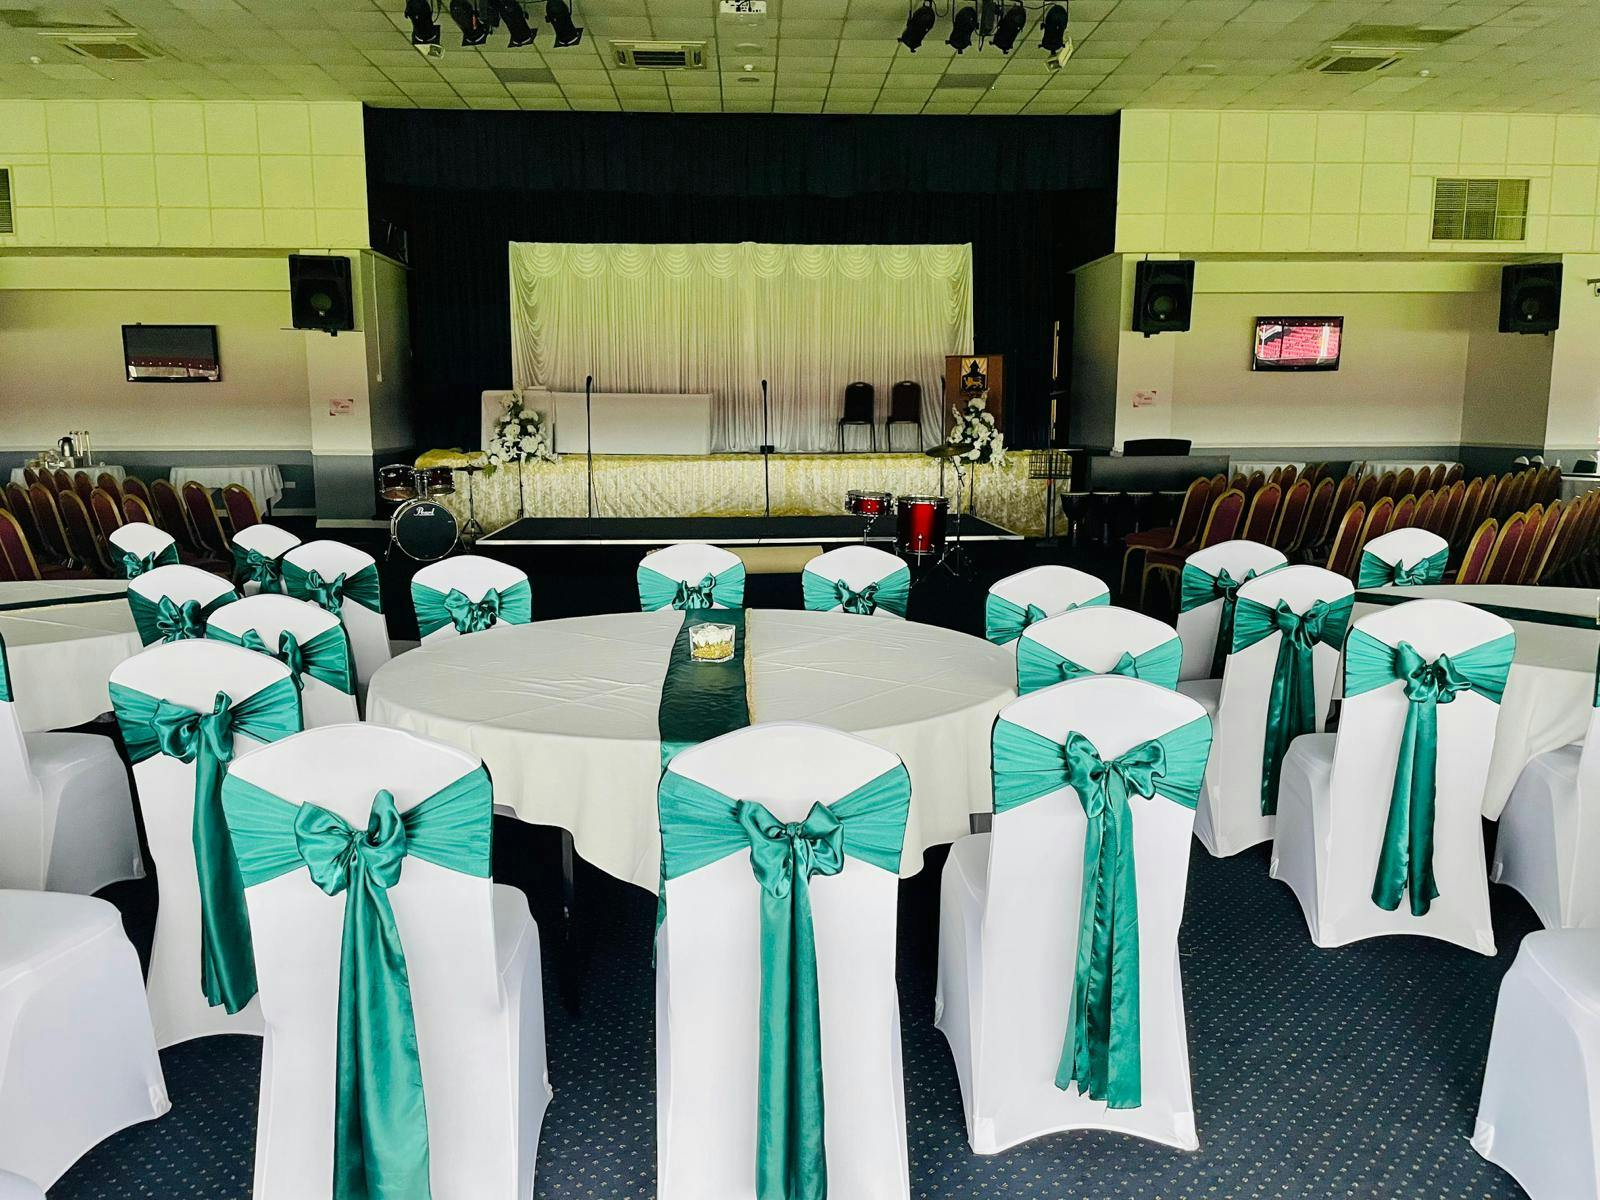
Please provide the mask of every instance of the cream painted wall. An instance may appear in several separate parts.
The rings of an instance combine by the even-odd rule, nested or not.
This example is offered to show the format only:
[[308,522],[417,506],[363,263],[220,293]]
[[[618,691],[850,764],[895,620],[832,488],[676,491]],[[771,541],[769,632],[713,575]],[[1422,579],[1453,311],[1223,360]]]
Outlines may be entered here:
[[1600,255],[1565,255],[1559,329],[1554,336],[1546,437],[1546,445],[1557,450],[1579,448],[1591,450],[1600,444],[1600,298],[1596,297],[1588,280],[1600,280]]
[[1069,436],[1073,445],[1109,446],[1114,440],[1124,259],[1114,254],[1083,266],[1074,271],[1074,314],[1070,366],[1070,392],[1072,411]]
[[1499,294],[1492,291],[1473,295],[1464,395],[1461,441],[1469,445],[1535,448],[1545,446],[1555,335],[1511,335],[1498,332]]

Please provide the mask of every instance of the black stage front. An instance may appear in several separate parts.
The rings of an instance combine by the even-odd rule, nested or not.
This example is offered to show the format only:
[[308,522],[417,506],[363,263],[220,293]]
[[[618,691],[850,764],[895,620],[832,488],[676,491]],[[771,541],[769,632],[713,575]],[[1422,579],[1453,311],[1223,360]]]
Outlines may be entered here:
[[[846,515],[813,516],[727,517],[570,518],[523,518],[479,540],[478,546],[486,549],[517,546],[659,546],[680,542],[712,543],[722,545],[785,545],[842,544],[866,540],[876,542],[894,542],[894,520],[880,518],[869,530],[863,518]],[[961,518],[960,539],[964,542],[1021,542],[1023,536],[975,517]],[[953,541],[957,532],[953,518],[947,536]]]

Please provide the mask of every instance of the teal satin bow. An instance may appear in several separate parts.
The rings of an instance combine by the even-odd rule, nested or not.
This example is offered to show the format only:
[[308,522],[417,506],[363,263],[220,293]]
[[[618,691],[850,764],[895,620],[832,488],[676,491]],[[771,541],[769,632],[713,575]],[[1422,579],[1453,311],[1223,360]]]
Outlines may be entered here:
[[219,608],[238,599],[236,592],[228,591],[204,604],[192,599],[180,603],[167,596],[152,599],[130,589],[127,594],[130,611],[142,642],[146,646],[204,637],[210,616]]
[[281,562],[283,582],[288,594],[296,598],[310,601],[336,615],[341,615],[346,601],[355,603],[376,613],[382,613],[381,589],[375,564],[369,564],[352,573],[341,572],[329,581],[316,569],[304,569],[286,560]]
[[498,589],[489,588],[480,599],[474,602],[458,589],[452,588],[445,596],[444,605],[456,630],[463,634],[487,630],[498,622],[501,609],[501,598]]
[[1145,680],[1173,690],[1177,687],[1182,657],[1182,644],[1176,639],[1170,639],[1136,656],[1124,650],[1114,664],[1105,671],[1097,671],[1057,653],[1031,637],[1024,636],[1017,643],[1017,667],[1018,693],[1024,695],[1063,681],[1096,675],[1118,675]]
[[676,610],[710,608],[715,604],[716,574],[707,572],[697,584],[682,580],[678,581],[671,607]]
[[706,573],[698,583],[668,577],[642,564],[636,571],[641,607],[645,612],[668,608],[683,610],[714,607],[719,604],[726,608],[742,607],[747,573],[743,563],[733,563],[720,573]]
[[1238,589],[1257,576],[1256,569],[1250,568],[1241,579],[1235,580],[1226,568],[1221,568],[1214,577],[1200,568],[1186,564],[1182,572],[1179,612],[1187,612],[1216,600],[1220,600],[1217,631],[1214,643],[1209,678],[1221,678],[1232,643]]
[[303,690],[303,676],[307,668],[301,644],[291,630],[280,630],[276,652],[269,648],[256,629],[249,629],[240,637],[240,642],[244,647],[276,658],[288,667],[297,690]]
[[1447,566],[1448,552],[1448,548],[1420,560],[1408,567],[1398,561],[1391,563],[1368,551],[1362,551],[1356,583],[1357,588],[1364,589],[1388,586],[1411,586],[1435,584],[1442,581]]
[[179,564],[180,560],[175,543],[171,543],[166,546],[141,557],[130,551],[122,550],[118,552],[117,566],[121,578],[131,580],[159,566]]
[[909,605],[910,579],[909,568],[902,566],[859,590],[852,589],[845,581],[823,576],[808,568],[801,573],[802,590],[804,607],[809,611],[842,611],[858,615],[870,615],[879,609],[887,610],[904,619]]
[[337,615],[342,612],[346,575],[343,571],[330,580],[326,580],[317,570],[313,569],[307,572],[304,586],[307,598],[329,612]]
[[482,631],[498,625],[526,624],[531,621],[531,589],[527,580],[519,580],[501,589],[491,589],[476,603],[457,588],[450,588],[447,594],[413,581],[412,597],[421,636],[426,637],[448,626],[463,634]]
[[[993,643],[1003,645],[1013,641],[1032,625],[1053,615],[1036,604],[1021,605],[990,592],[985,599],[985,638]],[[1068,605],[1059,611],[1069,611],[1080,607],[1108,606],[1110,601],[1109,593],[1104,592],[1080,602]]]
[[255,628],[248,629],[241,635],[235,635],[213,624],[208,626],[206,636],[210,639],[236,644],[274,658],[288,666],[296,688],[303,690],[304,677],[310,676],[348,695],[355,694],[355,679],[348,638],[341,624],[333,625],[302,643],[290,630],[279,630],[276,649],[272,648]]
[[235,544],[233,550],[236,577],[242,582],[256,582],[261,593],[283,593],[285,589],[281,555],[271,556],[254,549],[246,549]]
[[875,580],[858,590],[851,588],[843,579],[834,581],[834,593],[836,605],[845,612],[857,615],[871,615],[876,611],[878,584]]

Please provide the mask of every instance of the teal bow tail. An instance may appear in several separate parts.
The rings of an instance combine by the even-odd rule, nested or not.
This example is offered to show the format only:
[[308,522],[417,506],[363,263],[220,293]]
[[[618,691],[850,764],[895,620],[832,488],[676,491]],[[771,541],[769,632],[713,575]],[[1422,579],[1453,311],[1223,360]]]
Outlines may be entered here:
[[354,828],[338,815],[309,802],[296,806],[236,776],[224,786],[224,805],[247,887],[303,867],[325,895],[346,894],[342,934],[336,1050],[333,1200],[423,1200],[430,1195],[427,1115],[408,968],[388,892],[399,879],[407,856],[479,878],[489,878],[492,846],[492,786],[482,766],[401,814],[389,790],[377,791],[365,831]]
[[1281,635],[1267,702],[1260,790],[1261,813],[1270,817],[1276,814],[1283,758],[1295,737],[1316,732],[1318,725],[1313,648],[1318,644],[1341,646],[1353,607],[1353,596],[1334,601],[1317,600],[1303,613],[1297,613],[1281,598],[1271,607],[1249,598],[1238,598],[1235,613],[1232,649],[1234,653],[1260,642],[1275,632]]
[[302,689],[305,676],[316,679],[348,695],[355,695],[355,678],[347,634],[341,624],[332,626],[302,643],[290,630],[280,630],[276,647],[269,646],[260,633],[252,627],[239,636],[213,625],[207,627],[206,636],[211,639],[238,645],[270,656],[287,665],[297,689]]
[[1351,697],[1395,681],[1403,682],[1408,706],[1399,744],[1387,818],[1372,891],[1373,902],[1387,911],[1396,911],[1407,894],[1413,916],[1425,915],[1439,894],[1433,872],[1432,854],[1437,803],[1438,709],[1469,689],[1499,704],[1514,651],[1514,637],[1510,634],[1453,656],[1445,654],[1430,662],[1404,640],[1392,647],[1358,629],[1351,636],[1346,655],[1346,696]]
[[341,572],[332,579],[325,579],[317,569],[304,569],[286,560],[281,563],[283,583],[290,596],[315,603],[330,613],[342,615],[344,601],[351,601],[376,613],[382,613],[381,592],[376,564],[370,564],[351,574]]
[[911,785],[904,767],[899,764],[835,801],[813,803],[803,822],[782,823],[758,802],[734,799],[670,770],[663,775],[659,794],[663,855],[663,896],[665,882],[746,849],[760,890],[761,979],[758,1060],[756,1190],[759,1200],[824,1200],[827,1194],[821,1034],[815,943],[809,889],[812,876],[839,874],[847,856],[898,873]]
[[1399,561],[1391,563],[1368,551],[1363,551],[1360,558],[1356,583],[1358,590],[1388,586],[1412,586],[1442,583],[1449,554],[1448,548],[1420,560],[1408,567]]
[[236,593],[229,591],[205,604],[193,599],[179,602],[166,595],[153,600],[131,589],[127,594],[131,614],[143,645],[163,644],[205,636],[209,618],[218,608],[239,598]]
[[4,640],[0,637],[0,703],[11,703],[14,699],[9,667]]
[[719,605],[725,608],[738,608],[743,606],[747,571],[743,563],[735,563],[719,573],[707,573],[697,582],[672,579],[642,564],[636,575],[642,611],[654,611],[666,608],[681,610],[709,608]]
[[[724,609],[711,614],[686,610],[669,656],[658,711],[658,723],[662,768],[684,749],[750,724],[745,664],[747,650],[746,615],[743,609]],[[734,656],[725,663],[695,662],[691,656],[690,627],[709,620],[734,627]]]
[[159,754],[196,766],[191,834],[201,901],[201,989],[210,1005],[222,1005],[230,1014],[240,1011],[257,991],[252,946],[239,869],[222,810],[221,791],[226,768],[234,756],[234,737],[241,735],[266,743],[302,730],[299,695],[292,681],[285,677],[236,703],[224,692],[217,692],[212,712],[205,714],[112,682],[108,689],[130,758],[136,764]]
[[258,550],[245,548],[235,543],[232,547],[235,579],[242,585],[248,582],[256,582],[260,592],[279,594],[285,592],[282,555],[268,555]]
[[985,601],[985,638],[994,644],[1005,644],[1014,640],[1031,625],[1048,617],[1045,609],[1033,604],[1020,605],[990,592]]
[[127,550],[118,550],[116,564],[119,576],[126,580],[131,580],[159,566],[179,564],[180,560],[175,543],[170,543],[163,549],[141,556]]
[[1220,599],[1217,633],[1214,642],[1209,678],[1221,678],[1232,643],[1238,589],[1257,576],[1257,572],[1251,567],[1241,579],[1235,580],[1225,567],[1214,576],[1191,564],[1184,564],[1181,575],[1179,612],[1186,612]]
[[528,624],[531,620],[531,585],[522,579],[504,589],[489,589],[477,602],[453,587],[446,593],[412,582],[412,596],[421,636],[425,637],[448,626],[463,634],[482,631],[500,624]]
[[871,615],[880,607],[904,618],[909,606],[910,568],[902,566],[885,577],[859,589],[853,589],[843,580],[826,578],[808,569],[802,571],[801,577],[804,607],[810,611],[843,611],[858,615]]
[[1101,674],[1118,675],[1142,679],[1172,690],[1176,690],[1182,657],[1182,644],[1177,638],[1170,639],[1137,655],[1124,651],[1110,668],[1104,671],[1095,671],[1057,653],[1031,637],[1023,637],[1017,643],[1018,692],[1023,695],[1066,680]]

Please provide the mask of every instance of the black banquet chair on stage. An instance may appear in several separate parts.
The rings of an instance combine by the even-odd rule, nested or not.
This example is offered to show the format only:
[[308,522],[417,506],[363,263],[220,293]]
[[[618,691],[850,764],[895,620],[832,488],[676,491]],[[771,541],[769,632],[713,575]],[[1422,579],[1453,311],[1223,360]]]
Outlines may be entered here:
[[844,451],[844,431],[846,426],[865,426],[868,431],[872,451],[876,453],[875,390],[870,383],[856,381],[845,386],[843,415],[838,422],[838,444],[840,453]]
[[902,380],[892,386],[890,400],[890,413],[885,423],[886,435],[886,450],[893,452],[893,430],[896,425],[910,424],[917,435],[917,450],[923,450],[923,440],[921,420],[922,390],[918,382],[911,380]]

